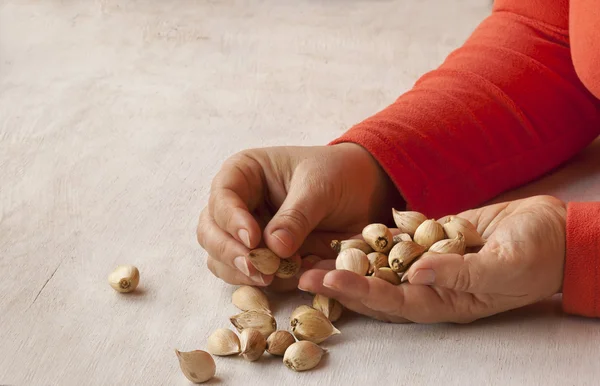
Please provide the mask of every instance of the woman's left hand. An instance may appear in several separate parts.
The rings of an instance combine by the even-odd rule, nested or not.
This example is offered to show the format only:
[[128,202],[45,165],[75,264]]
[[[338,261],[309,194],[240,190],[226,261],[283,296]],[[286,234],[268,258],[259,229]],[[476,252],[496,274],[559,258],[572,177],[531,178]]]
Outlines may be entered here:
[[466,323],[512,309],[524,306],[552,296],[561,290],[565,257],[565,240],[566,206],[561,200],[547,196],[539,196],[521,200],[497,204],[465,212],[458,215],[471,221],[488,241],[478,253],[471,253],[463,256],[455,254],[432,254],[424,256],[411,266],[407,273],[408,282],[397,286],[373,277],[363,277],[349,271],[313,269],[303,275],[299,284],[300,289],[336,299],[349,309],[384,321],[425,323],[448,322]]

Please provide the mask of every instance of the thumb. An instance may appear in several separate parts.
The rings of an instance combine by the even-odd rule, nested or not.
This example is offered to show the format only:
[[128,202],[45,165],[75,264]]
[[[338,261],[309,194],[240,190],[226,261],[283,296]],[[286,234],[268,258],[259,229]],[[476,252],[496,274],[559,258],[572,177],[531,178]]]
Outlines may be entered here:
[[427,253],[416,261],[403,276],[402,281],[408,281],[412,284],[433,285],[461,292],[478,293],[494,292],[494,287],[498,284],[502,285],[503,279],[508,279],[510,274],[507,269],[501,266],[497,257],[488,254],[474,253],[464,255],[454,254],[443,254]]
[[282,205],[266,227],[264,231],[264,239],[266,244],[273,252],[282,257],[288,257],[293,255],[300,247],[306,238],[326,215],[328,206],[331,202],[326,199],[324,194],[319,193],[319,189],[313,189],[314,180],[302,178],[297,178],[292,180],[289,191]]

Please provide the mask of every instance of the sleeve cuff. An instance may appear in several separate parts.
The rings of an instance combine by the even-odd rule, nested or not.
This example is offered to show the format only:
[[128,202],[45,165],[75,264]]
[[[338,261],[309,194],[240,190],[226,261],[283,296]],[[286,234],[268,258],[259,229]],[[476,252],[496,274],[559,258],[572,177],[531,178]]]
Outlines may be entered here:
[[600,202],[594,203],[568,203],[566,234],[566,256],[563,283],[563,309],[566,313],[589,317],[600,317]]
[[[353,127],[340,137],[329,143],[331,145],[347,142],[358,144],[367,150],[377,161],[390,178],[400,193],[406,204],[406,209],[418,211],[433,219],[452,213],[456,213],[471,207],[476,203],[482,202],[482,198],[474,196],[485,194],[473,188],[469,183],[463,184],[456,184],[449,181],[454,174],[437,166],[443,162],[435,156],[431,149],[422,149],[424,140],[414,138],[409,131],[395,131],[385,126],[385,121],[372,123],[376,116]],[[438,174],[432,177],[428,172],[432,170],[438,170]],[[429,155],[436,159],[428,163],[425,159]],[[416,151],[421,159],[412,158]],[[398,143],[392,143],[389,138],[393,138]],[[467,189],[472,194],[464,194]],[[465,185],[470,187],[465,190]]]
[[433,216],[434,210],[423,197],[428,190],[423,179],[416,170],[417,169],[404,166],[413,164],[407,158],[398,153],[398,149],[393,145],[389,143],[385,136],[377,134],[377,131],[368,129],[363,126],[359,128],[357,124],[342,136],[329,143],[329,145],[334,145],[347,142],[358,144],[364,148],[372,155],[392,181],[400,193],[403,199],[407,210],[415,210],[420,211],[429,216]]

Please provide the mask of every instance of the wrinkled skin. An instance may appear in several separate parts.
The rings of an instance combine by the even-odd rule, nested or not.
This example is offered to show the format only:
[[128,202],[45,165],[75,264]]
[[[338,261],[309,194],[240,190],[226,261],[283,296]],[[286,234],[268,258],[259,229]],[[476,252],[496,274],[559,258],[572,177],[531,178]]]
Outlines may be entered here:
[[[365,225],[375,222],[389,222],[392,207],[400,200],[390,180],[367,151],[354,143],[331,146],[307,147],[280,147],[242,151],[227,160],[213,181],[209,202],[200,217],[197,234],[199,243],[208,253],[207,263],[210,270],[227,283],[268,286],[276,290],[288,290],[296,287],[297,279],[283,280],[260,274],[242,256],[243,266],[239,268],[240,257],[256,246],[267,246],[283,259],[299,253],[303,256],[313,254],[326,258],[335,257],[329,246],[330,239],[345,239],[360,233]],[[552,197],[541,196],[493,205],[458,214],[474,223],[488,241],[479,252],[464,255],[426,255],[410,267],[407,276],[408,282],[397,287],[376,278],[362,277],[347,271],[333,271],[334,260],[326,260],[304,273],[299,282],[299,288],[334,298],[352,310],[384,321],[430,323],[446,321],[464,323],[536,302],[560,292],[565,252],[565,203]]]
[[466,323],[512,309],[524,306],[552,296],[561,290],[565,253],[565,237],[566,207],[562,201],[549,196],[538,196],[526,199],[492,205],[458,214],[472,222],[488,241],[478,253],[470,253],[463,256],[452,254],[431,254],[423,257],[410,267],[407,273],[408,282],[397,287],[376,278],[360,276],[348,271],[329,271],[325,269],[314,269],[306,272],[302,277],[299,285],[302,289],[337,299],[345,306],[355,311],[384,321],[425,323],[446,322]]
[[[399,202],[399,196],[389,179],[369,153],[358,145],[345,143],[333,146],[299,147],[279,147],[247,150],[233,156],[225,162],[213,181],[208,205],[202,210],[197,231],[198,242],[208,253],[207,267],[217,276],[228,283],[264,286],[272,284],[273,276],[261,274],[242,257],[251,249],[265,245],[283,259],[298,253],[302,256],[314,254],[324,258],[335,258],[329,244],[332,239],[345,239],[361,231],[368,223],[390,221],[393,202]],[[278,279],[277,288],[296,288],[297,280],[290,285],[283,284]]]

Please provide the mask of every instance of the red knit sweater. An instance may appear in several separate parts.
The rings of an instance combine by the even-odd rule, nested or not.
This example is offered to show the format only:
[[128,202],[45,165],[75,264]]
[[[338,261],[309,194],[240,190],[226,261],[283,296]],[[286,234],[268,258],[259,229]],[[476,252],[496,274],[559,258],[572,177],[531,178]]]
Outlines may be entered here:
[[[496,0],[492,14],[481,23],[464,45],[453,52],[439,68],[422,76],[410,90],[385,109],[355,126],[332,143],[355,142],[369,150],[390,176],[410,208],[434,217],[457,212],[480,205],[502,192],[535,179],[571,158],[600,134],[600,0]],[[600,203],[569,204],[567,227],[567,252],[563,288],[563,306],[568,313],[600,317]]]

